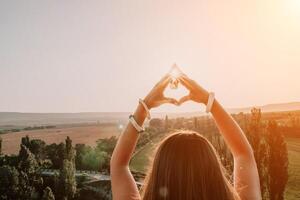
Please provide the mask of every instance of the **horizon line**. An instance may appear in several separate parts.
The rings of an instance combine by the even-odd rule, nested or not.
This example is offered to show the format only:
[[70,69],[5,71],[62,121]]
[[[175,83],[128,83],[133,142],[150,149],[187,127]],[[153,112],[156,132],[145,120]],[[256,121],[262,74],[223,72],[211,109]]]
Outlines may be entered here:
[[[10,111],[0,111],[0,113],[10,113],[29,114],[82,114],[101,113],[130,113],[133,111],[88,111],[70,112],[28,112]],[[244,106],[240,107],[233,107],[229,108],[225,107],[225,109],[229,110],[248,109],[258,107],[256,108],[261,108],[269,106],[283,105],[292,104],[299,104],[300,106],[300,101],[293,101],[291,102],[277,103],[273,103],[261,105]],[[185,113],[205,113],[205,111],[185,111],[187,112],[182,111],[176,112],[172,111],[172,112],[163,111],[161,112],[157,111],[153,111],[153,113],[172,113],[176,114]]]

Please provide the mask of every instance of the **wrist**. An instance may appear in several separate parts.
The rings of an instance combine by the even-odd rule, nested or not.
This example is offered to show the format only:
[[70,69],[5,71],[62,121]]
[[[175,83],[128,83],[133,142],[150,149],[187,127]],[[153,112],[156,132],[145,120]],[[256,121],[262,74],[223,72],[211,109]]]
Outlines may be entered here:
[[140,99],[139,100],[139,105],[143,107],[143,108],[146,113],[147,119],[150,120],[151,118],[150,110],[148,106],[145,102],[144,100]]
[[143,99],[144,104],[145,103],[149,110],[151,110],[153,107],[150,102],[150,101],[147,97]]
[[139,104],[136,109],[134,113],[135,119],[139,125],[142,125],[143,124],[145,119],[146,119],[147,114],[145,109],[144,108],[141,104]]
[[204,91],[203,98],[204,96],[203,101],[203,102],[206,106],[208,104],[209,96],[209,92],[208,91]]
[[206,105],[206,112],[209,113],[211,112],[215,99],[215,95],[214,92],[210,92],[209,94],[208,101]]

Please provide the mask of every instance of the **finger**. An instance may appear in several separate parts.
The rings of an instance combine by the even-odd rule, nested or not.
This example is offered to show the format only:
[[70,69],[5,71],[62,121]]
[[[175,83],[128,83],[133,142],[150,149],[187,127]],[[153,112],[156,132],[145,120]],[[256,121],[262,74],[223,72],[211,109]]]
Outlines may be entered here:
[[167,87],[170,82],[171,78],[172,77],[168,74],[166,74],[161,80],[158,84],[159,84],[159,86],[163,88],[163,89]]
[[157,83],[156,85],[160,85],[168,80],[169,80],[170,76],[171,75],[167,74],[161,78]]
[[161,104],[170,103],[170,104],[179,105],[179,103],[176,99],[167,97],[166,97],[161,101],[160,102]]
[[190,79],[185,75],[183,75],[178,78],[178,79],[182,85],[186,87],[187,89],[191,89],[192,88],[191,79]]
[[180,105],[187,101],[191,100],[190,95],[188,95],[183,97],[178,101],[179,105]]
[[171,81],[171,76],[168,74],[162,78],[157,84],[157,88],[158,87],[163,90],[166,89],[166,88],[169,84]]

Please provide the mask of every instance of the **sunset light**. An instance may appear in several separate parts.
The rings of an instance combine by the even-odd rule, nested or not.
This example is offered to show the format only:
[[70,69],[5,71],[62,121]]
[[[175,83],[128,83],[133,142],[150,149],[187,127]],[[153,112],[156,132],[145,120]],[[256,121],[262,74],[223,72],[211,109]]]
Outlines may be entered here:
[[[286,0],[284,1],[283,1],[285,12],[285,14],[291,16],[296,17],[300,17],[300,1],[298,0]],[[300,18],[298,19],[299,21],[300,19]]]
[[137,200],[226,200],[230,199],[253,200],[299,200],[300,182],[300,0],[265,0],[249,1],[233,0],[229,1],[193,0],[188,1],[156,0],[128,1],[121,0],[105,1],[62,1],[10,0],[0,2],[0,161],[0,199],[51,200]]
[[173,89],[177,89],[178,87],[178,78],[182,73],[182,72],[176,64],[174,64],[171,69],[169,73],[172,78],[171,82],[170,83],[170,88]]

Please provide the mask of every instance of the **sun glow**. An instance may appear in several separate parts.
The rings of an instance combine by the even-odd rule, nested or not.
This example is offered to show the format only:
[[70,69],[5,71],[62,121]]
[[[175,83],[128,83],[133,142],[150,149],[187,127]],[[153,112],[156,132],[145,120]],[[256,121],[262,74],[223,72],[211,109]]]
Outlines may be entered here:
[[288,16],[291,16],[300,17],[300,0],[286,0],[282,3],[284,3],[285,14]]
[[177,89],[178,87],[178,82],[179,84],[178,78],[182,73],[182,72],[176,64],[174,64],[171,69],[169,73],[172,79],[171,78],[170,87],[172,89]]

